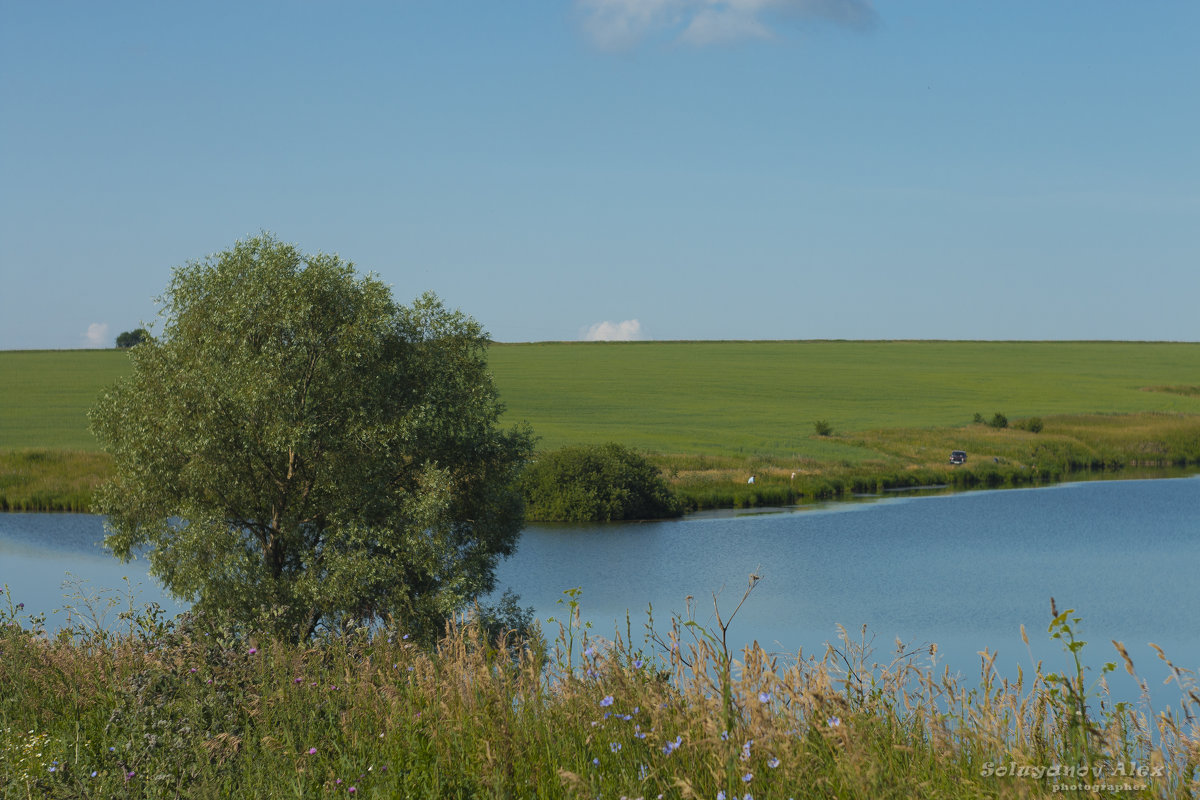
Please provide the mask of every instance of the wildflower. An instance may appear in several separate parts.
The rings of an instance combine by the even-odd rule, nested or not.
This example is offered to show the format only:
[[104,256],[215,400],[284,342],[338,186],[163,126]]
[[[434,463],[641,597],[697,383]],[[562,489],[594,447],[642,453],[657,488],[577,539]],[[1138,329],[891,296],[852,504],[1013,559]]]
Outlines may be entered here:
[[252,656],[257,654],[258,650],[254,647],[252,647],[248,650],[248,654]]
[[836,727],[841,725],[841,721],[839,717],[833,716],[827,720],[829,727]]
[[771,757],[767,763],[768,767],[773,769],[778,767],[781,763],[779,759],[775,757]]
[[317,752],[317,748],[313,747],[310,747],[308,751],[309,756],[310,755],[315,755]]
[[610,745],[610,751],[614,753],[619,752],[622,748],[622,744],[617,742],[611,742]]
[[612,705],[614,701],[614,696],[608,695],[603,698],[600,702],[600,707],[607,707]]
[[599,759],[600,758],[597,757],[593,758],[592,762],[594,766],[599,766]]
[[682,743],[682,737],[678,735],[674,742],[668,741],[662,748],[663,753],[669,755],[680,747]]
[[641,739],[646,739],[646,733],[642,732],[639,725],[635,724],[635,737]]
[[587,657],[593,657],[595,654],[595,648],[590,646],[584,650],[583,654]]
[[749,783],[754,777],[752,772],[748,772],[742,776],[742,781],[745,783]]
[[98,771],[93,770],[90,775],[90,777],[94,778],[98,776]]
[[759,701],[764,704],[769,703],[771,699],[771,695],[770,692],[760,692],[758,696]]
[[294,681],[294,683],[298,685],[302,683],[303,679],[299,677],[297,677]]
[[749,740],[743,745],[742,749],[741,760],[748,760],[751,756],[751,746],[754,740]]
[[720,738],[724,741],[728,741],[729,737],[729,731],[723,731]]
[[348,794],[353,794],[357,792],[356,787],[352,786],[351,785],[348,789]]
[[716,800],[726,800],[726,794],[723,790],[719,790],[716,796]]
[[189,671],[192,675],[193,674],[197,672],[197,668],[195,667],[191,667]]
[[410,638],[410,634],[407,633],[402,636],[403,641],[404,640],[408,640]]
[[636,659],[633,663],[634,668],[641,670],[644,665],[644,661],[641,659]]

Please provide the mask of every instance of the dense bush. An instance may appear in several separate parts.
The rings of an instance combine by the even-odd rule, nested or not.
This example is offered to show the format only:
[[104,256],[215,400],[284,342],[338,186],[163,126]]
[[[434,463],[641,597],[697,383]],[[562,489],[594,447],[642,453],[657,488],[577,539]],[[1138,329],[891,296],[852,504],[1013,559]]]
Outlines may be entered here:
[[833,431],[832,425],[827,420],[818,420],[814,422],[814,427],[815,433],[819,436],[828,436],[832,435]]
[[999,429],[1008,428],[1008,421],[1007,416],[1000,412],[996,412],[992,418],[987,424],[991,427]]
[[609,521],[660,518],[680,515],[680,507],[657,468],[636,452],[615,443],[569,447],[545,454],[526,468],[522,481],[529,519],[548,521]]
[[1033,417],[1016,422],[1014,427],[1031,432],[1035,434],[1041,432],[1044,426],[1043,420],[1039,417]]

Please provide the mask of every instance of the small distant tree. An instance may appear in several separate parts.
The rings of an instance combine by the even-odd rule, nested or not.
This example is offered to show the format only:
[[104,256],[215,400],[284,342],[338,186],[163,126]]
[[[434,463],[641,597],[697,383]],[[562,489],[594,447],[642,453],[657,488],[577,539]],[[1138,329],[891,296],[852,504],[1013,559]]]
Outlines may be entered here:
[[992,418],[987,424],[991,427],[999,429],[1007,428],[1009,423],[1006,415],[1000,412],[996,412]]
[[832,435],[833,431],[832,425],[827,420],[818,420],[814,422],[814,427],[815,433],[819,436],[828,436]]
[[134,329],[136,330],[123,332],[116,337],[116,348],[126,349],[133,347],[150,339],[150,334],[146,329],[140,328]]
[[318,631],[393,618],[409,632],[430,640],[441,632],[446,619],[493,590],[495,562],[513,552],[523,524],[523,507],[516,479],[533,446],[527,429],[499,430],[502,408],[486,364],[487,337],[478,323],[425,294],[408,308],[394,303],[387,285],[333,256],[305,254],[266,235],[175,270],[162,302],[163,332],[130,351],[131,373],[103,396],[90,415],[92,430],[113,459],[115,476],[99,490],[96,511],[108,515],[106,544],[124,560],[146,547],[151,569],[169,591],[204,614],[299,641]]
[[610,521],[678,516],[681,512],[679,504],[656,467],[640,454],[616,443],[589,445],[563,448],[543,455],[527,467],[521,480],[530,519],[561,521]]

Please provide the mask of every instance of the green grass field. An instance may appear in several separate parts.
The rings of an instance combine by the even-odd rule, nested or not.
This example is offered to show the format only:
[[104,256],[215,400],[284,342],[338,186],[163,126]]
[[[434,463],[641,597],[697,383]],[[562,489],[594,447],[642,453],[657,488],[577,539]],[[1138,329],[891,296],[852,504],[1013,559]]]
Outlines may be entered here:
[[[1000,410],[1015,420],[1023,416],[1146,411],[1200,413],[1200,396],[1143,388],[1200,384],[1200,343],[1023,342],[814,342],[680,342],[497,344],[488,356],[510,420],[529,420],[547,450],[570,444],[615,441],[651,452],[860,460],[871,453],[812,433],[814,420],[828,420],[837,435],[891,428],[954,427],[969,424],[976,411],[987,417]],[[95,449],[84,415],[100,391],[126,371],[126,355],[117,351],[0,351],[0,448]]]
[[814,420],[828,420],[837,435],[895,428],[941,428],[968,425],[977,411],[988,418],[998,410],[1012,417],[1149,411],[1200,413],[1200,396],[1143,391],[1143,387],[1200,383],[1200,344],[1055,342],[720,342],[568,343],[493,346],[489,357],[510,418],[530,420],[547,450],[571,443],[616,441],[652,452],[860,460],[875,456],[870,450],[814,435]]
[[31,448],[97,450],[97,446],[87,429],[86,411],[95,401],[100,391],[123,374],[127,368],[127,354],[117,350],[70,350],[66,351],[0,351],[0,449]]
[[[1200,456],[1200,361],[1199,343],[860,341],[759,342],[497,343],[488,355],[510,422],[528,420],[546,450],[571,444],[616,442],[646,451],[675,478],[676,488],[694,487],[694,506],[792,501],[795,489],[805,497],[875,487],[945,482],[946,475],[910,471],[944,469],[948,449],[964,448],[972,453],[972,471],[984,460],[1023,469],[1055,462],[1054,476],[1098,465],[1194,463]],[[0,352],[0,455],[0,473],[12,473],[13,454],[24,450],[95,451],[96,444],[87,430],[86,412],[99,393],[127,370],[126,354],[117,350]],[[970,423],[976,412],[988,419],[1001,411],[1015,423],[1032,415],[1046,418],[1045,432],[996,431]],[[745,483],[748,469],[761,475],[754,497],[732,498],[723,487]],[[792,470],[836,481],[811,491],[789,483]],[[11,490],[9,507],[41,507],[32,490]],[[813,422],[825,419],[833,428],[833,436],[816,436]],[[777,496],[764,494],[762,477],[779,485]],[[985,478],[1012,484],[1016,474]],[[19,480],[0,474],[0,486]]]

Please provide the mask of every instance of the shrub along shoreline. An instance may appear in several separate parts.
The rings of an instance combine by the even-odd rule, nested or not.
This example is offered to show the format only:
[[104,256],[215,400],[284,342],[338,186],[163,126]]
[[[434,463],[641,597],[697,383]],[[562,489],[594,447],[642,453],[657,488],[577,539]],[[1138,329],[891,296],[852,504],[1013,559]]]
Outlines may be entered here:
[[[836,461],[761,455],[646,454],[646,460],[659,469],[679,506],[664,513],[664,517],[683,511],[784,506],[850,498],[893,490],[934,487],[957,490],[1045,485],[1081,477],[1162,477],[1178,475],[1180,470],[1200,466],[1200,414],[1142,412],[1130,414],[1061,415],[1015,420],[1004,429],[985,422],[951,428],[888,429],[831,434],[820,437],[868,454],[860,461]],[[0,511],[89,512],[92,491],[111,473],[111,463],[104,453],[76,450],[24,449],[0,451]],[[951,450],[966,450],[969,460],[962,466],[948,463]],[[549,521],[572,518],[562,511],[556,514],[531,514],[530,520]]]

